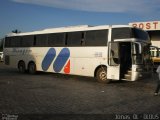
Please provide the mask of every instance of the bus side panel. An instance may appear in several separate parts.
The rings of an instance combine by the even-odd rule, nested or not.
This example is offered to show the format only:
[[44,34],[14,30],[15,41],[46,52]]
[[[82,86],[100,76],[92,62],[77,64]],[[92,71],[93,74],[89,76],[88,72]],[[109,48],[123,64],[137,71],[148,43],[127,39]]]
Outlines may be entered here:
[[107,57],[106,59],[107,53],[107,47],[74,47],[76,48],[72,47],[74,48],[69,48],[70,50],[71,55],[70,57],[71,61],[70,65],[71,63],[71,72],[70,74],[86,76],[92,76],[93,78],[95,70],[99,65],[103,65],[102,64],[107,66]]
[[[68,58],[63,66],[63,67],[59,73],[78,75],[87,76],[94,76],[95,69],[100,65],[102,65],[102,64],[107,66],[107,57],[106,59],[107,53],[107,47],[69,47],[68,49],[70,53],[70,57]],[[37,70],[42,71],[43,71],[41,65],[45,55],[47,52],[49,48],[47,48],[43,50],[44,52],[38,55],[38,57],[36,59],[37,66]],[[55,72],[53,67],[56,62],[55,62],[62,49],[65,49],[61,47],[57,47],[55,48],[54,48],[56,52],[56,56],[52,62],[50,66],[46,72]],[[38,51],[34,53],[35,55]],[[64,71],[67,69],[67,72]]]
[[[64,54],[61,56],[63,60],[65,56],[65,54],[70,54],[68,58],[63,61],[64,62],[62,66],[61,65],[62,69],[57,73],[69,74],[87,76],[94,76],[95,69],[99,66],[102,65],[106,65],[107,67],[107,47],[68,47],[67,49],[69,53],[62,52]],[[18,63],[21,59],[22,60],[26,63],[26,69],[28,65],[31,61],[35,62],[37,70],[38,71],[51,72],[55,72],[54,69],[54,65],[57,58],[61,52],[64,48],[65,47],[55,47],[53,48],[55,52],[53,55],[55,55],[53,59],[53,60],[50,61],[50,66],[48,66],[47,70],[44,71],[42,68],[43,61],[46,55],[51,48],[49,47],[37,47],[35,48],[17,48],[7,49],[7,51],[6,55],[9,54],[10,56],[10,65],[16,68],[17,68]]]

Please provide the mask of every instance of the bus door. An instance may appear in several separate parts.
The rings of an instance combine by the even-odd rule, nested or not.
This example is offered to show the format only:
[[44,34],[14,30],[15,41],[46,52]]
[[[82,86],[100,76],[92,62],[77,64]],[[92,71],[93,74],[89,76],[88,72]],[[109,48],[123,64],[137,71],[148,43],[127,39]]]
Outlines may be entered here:
[[131,75],[130,73],[132,65],[131,48],[131,43],[129,42],[120,41],[118,42],[109,43],[109,53],[108,55],[109,61],[108,65],[109,64],[107,71],[108,80],[109,79],[113,79],[117,80],[124,79],[131,80]]
[[119,43],[117,42],[110,42],[108,45],[109,49],[108,54],[108,65],[109,65],[107,69],[107,77],[108,79],[119,80],[120,78],[120,70],[119,55]]

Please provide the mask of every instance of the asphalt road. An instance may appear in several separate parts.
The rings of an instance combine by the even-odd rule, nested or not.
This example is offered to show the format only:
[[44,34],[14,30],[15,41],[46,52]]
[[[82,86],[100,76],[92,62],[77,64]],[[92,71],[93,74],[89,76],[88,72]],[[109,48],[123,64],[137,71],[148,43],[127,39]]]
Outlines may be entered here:
[[1,118],[4,114],[11,115],[21,115],[19,114],[28,115],[47,115],[51,115],[53,118],[53,115],[89,115],[92,117],[95,115],[104,115],[105,117],[111,115],[112,119],[117,119],[115,115],[132,114],[149,114],[158,116],[160,119],[160,96],[154,96],[153,94],[156,87],[156,82],[157,76],[154,74],[152,78],[141,80],[134,82],[128,82],[124,81],[112,82],[109,84],[103,84],[98,82],[92,78],[75,76],[63,75],[59,74],[38,72],[36,75],[23,74],[19,73],[17,69],[11,68],[0,63],[0,108]]

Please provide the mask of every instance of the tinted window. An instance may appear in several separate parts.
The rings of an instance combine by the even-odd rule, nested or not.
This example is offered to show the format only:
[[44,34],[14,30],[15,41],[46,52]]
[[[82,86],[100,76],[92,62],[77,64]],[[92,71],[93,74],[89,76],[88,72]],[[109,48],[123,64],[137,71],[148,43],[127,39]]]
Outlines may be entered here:
[[42,35],[37,35],[36,38],[36,44],[35,42],[36,45],[35,46],[43,47],[44,45],[44,47],[47,46],[47,35],[45,34],[40,34]]
[[34,36],[22,36],[22,47],[32,47],[34,44]]
[[11,37],[9,41],[11,42],[9,43],[10,45],[8,46],[13,47],[20,47],[21,45],[21,37],[17,36],[13,37]]
[[67,33],[67,45],[70,46],[81,46],[82,39],[84,39],[83,36],[82,32],[70,32],[72,33]]
[[48,34],[48,46],[64,46],[65,44],[65,38],[64,40],[65,36],[64,35],[66,34],[62,33],[55,33],[53,34]]
[[149,40],[149,36],[147,32],[144,31],[139,29],[134,28],[132,29],[134,37],[142,40]]
[[107,45],[108,35],[108,30],[99,30],[95,31],[88,31],[86,32],[85,41],[85,45],[88,46],[106,46]]
[[10,47],[10,40],[11,38],[10,37],[6,37],[5,40],[5,47]]
[[113,28],[112,31],[112,40],[117,39],[122,39],[131,38],[132,37],[131,34],[131,29],[129,28]]

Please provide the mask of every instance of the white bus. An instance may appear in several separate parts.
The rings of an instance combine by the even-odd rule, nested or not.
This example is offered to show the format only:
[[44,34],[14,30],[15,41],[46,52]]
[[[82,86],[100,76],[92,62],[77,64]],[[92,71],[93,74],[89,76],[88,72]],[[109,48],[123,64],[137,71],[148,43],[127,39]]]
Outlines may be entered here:
[[4,51],[4,58],[5,64],[15,67],[19,69],[19,71],[23,73],[27,71],[31,74],[33,74],[37,71],[51,72],[84,76],[96,77],[99,82],[106,83],[110,82],[110,80],[121,80],[134,81],[140,78],[145,77],[151,73],[150,54],[149,50],[150,44],[150,40],[147,33],[143,30],[126,25],[116,25],[110,26],[106,25],[100,26],[93,26],[84,25],[80,26],[76,26],[47,29],[41,31],[37,31],[24,33],[11,34],[6,36],[5,40]]

